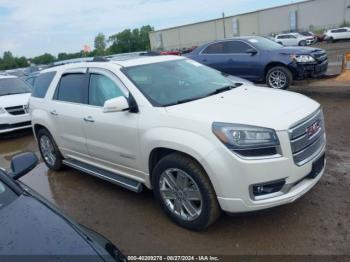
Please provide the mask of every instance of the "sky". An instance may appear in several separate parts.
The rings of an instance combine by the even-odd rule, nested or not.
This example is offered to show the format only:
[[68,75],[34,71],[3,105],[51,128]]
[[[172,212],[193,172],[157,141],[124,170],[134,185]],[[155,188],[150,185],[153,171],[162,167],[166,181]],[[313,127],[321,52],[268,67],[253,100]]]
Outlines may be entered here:
[[55,55],[61,52],[79,52],[86,43],[93,48],[94,37],[100,32],[104,33],[107,37],[128,28],[135,28],[149,24],[157,30],[169,27],[213,19],[221,17],[223,11],[227,16],[294,2],[300,2],[298,0],[180,0],[0,0],[0,56],[5,51],[10,51],[16,56],[22,56],[31,57],[40,55],[46,52]]

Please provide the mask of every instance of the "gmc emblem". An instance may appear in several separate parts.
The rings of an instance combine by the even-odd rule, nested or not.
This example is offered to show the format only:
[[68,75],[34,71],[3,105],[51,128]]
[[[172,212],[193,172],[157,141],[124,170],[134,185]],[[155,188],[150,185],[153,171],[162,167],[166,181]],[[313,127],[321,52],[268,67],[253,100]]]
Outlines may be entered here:
[[306,128],[306,134],[307,134],[309,138],[316,134],[321,128],[320,122],[319,120],[317,121],[310,126]]

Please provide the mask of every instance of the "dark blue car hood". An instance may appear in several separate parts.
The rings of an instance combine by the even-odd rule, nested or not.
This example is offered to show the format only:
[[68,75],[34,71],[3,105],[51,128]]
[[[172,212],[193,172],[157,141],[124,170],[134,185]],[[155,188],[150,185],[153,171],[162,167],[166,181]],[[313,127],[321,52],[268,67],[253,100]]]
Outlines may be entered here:
[[279,49],[272,50],[270,51],[274,53],[285,54],[311,54],[317,52],[324,52],[324,50],[317,48],[307,47],[303,47],[297,46],[299,47],[283,47]]
[[25,195],[21,195],[13,202],[0,210],[0,256],[5,255],[53,255],[61,261],[66,260],[67,256],[85,256],[84,261],[102,261],[102,259],[83,237],[62,217],[34,198]]

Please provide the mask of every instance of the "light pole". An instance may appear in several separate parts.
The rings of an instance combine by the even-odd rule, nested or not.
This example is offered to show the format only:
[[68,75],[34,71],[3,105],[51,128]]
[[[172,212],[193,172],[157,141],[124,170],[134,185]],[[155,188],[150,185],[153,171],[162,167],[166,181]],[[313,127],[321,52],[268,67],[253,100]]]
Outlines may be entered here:
[[225,19],[225,15],[223,11],[222,15],[223,27],[224,38],[226,38],[226,34]]

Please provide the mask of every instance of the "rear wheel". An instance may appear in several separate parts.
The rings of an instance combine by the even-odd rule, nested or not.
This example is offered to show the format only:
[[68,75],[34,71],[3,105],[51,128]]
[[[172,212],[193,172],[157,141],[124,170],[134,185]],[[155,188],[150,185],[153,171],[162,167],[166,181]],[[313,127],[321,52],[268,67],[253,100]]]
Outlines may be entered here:
[[154,189],[154,194],[163,210],[174,222],[183,227],[194,230],[203,230],[215,221],[220,216],[220,210],[216,195],[207,175],[201,166],[195,161],[189,157],[178,153],[174,153],[165,157],[158,162],[152,174],[152,181]]
[[327,39],[327,42],[330,43],[334,43],[334,39],[335,38],[331,37]]
[[291,84],[293,79],[291,71],[287,68],[282,66],[275,66],[268,70],[266,77],[266,82],[269,87],[279,89],[287,89],[290,85]]
[[62,160],[63,162],[63,158],[54,140],[49,132],[45,129],[40,129],[37,134],[38,144],[39,144],[39,148],[42,158],[47,166],[52,170],[58,171],[58,170],[62,169],[63,165]]

